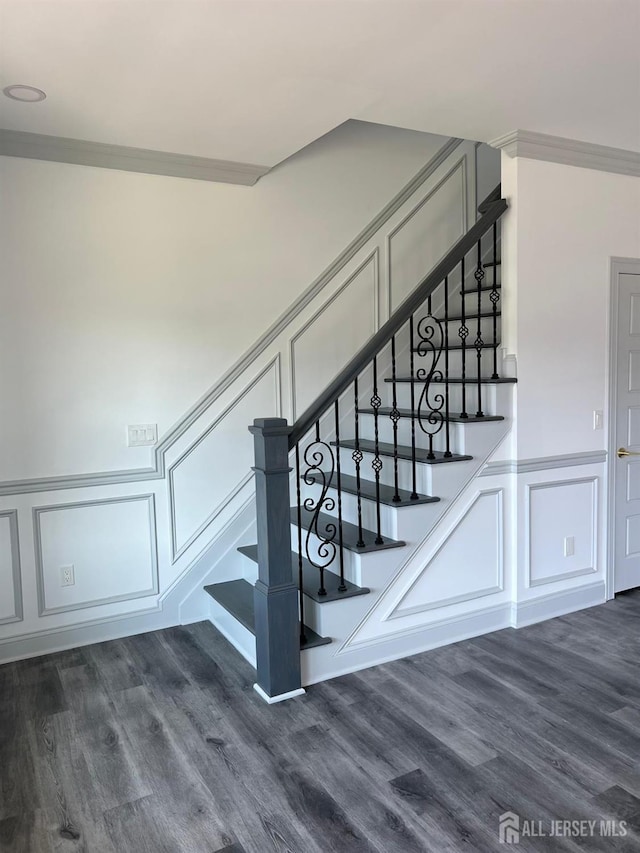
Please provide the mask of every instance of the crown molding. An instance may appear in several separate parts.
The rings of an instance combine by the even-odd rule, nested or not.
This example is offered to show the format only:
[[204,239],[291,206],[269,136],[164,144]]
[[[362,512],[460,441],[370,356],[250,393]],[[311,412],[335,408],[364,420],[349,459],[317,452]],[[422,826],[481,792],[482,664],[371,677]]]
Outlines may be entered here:
[[270,167],[232,161],[214,159],[132,147],[88,141],[0,128],[0,155],[42,160],[134,172],[250,186],[255,184],[260,177],[270,171]]
[[611,147],[524,130],[515,130],[487,143],[492,147],[504,150],[509,157],[519,157],[552,162],[603,171],[640,177],[640,152]]

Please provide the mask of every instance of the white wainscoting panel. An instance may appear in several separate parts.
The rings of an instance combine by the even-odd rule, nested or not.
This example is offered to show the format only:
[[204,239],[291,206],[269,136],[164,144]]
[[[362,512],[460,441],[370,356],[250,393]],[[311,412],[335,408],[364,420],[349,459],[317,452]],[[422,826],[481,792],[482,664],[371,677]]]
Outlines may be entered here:
[[501,593],[504,588],[503,488],[477,491],[465,504],[455,518],[449,518],[445,531],[436,542],[427,541],[396,574],[378,601],[339,650],[338,655],[397,636],[419,632],[433,620],[442,619],[443,608],[449,608],[446,615],[455,618],[477,606],[473,602],[487,596]]
[[0,624],[19,621],[22,619],[22,596],[18,533],[17,510],[0,511]]
[[[154,494],[147,494],[84,502],[35,507],[33,511],[39,614],[45,615],[93,607],[117,601],[131,600],[157,594],[159,590]],[[61,569],[73,565],[75,584],[64,588],[61,584]]]
[[[594,573],[598,570],[597,557],[598,477],[574,479],[531,484],[527,486],[525,515],[527,522],[525,553],[528,565],[526,574],[528,586],[535,587]],[[573,537],[574,555],[565,556],[565,541],[566,537]]]
[[396,618],[433,609],[499,592],[503,589],[503,522],[502,489],[481,492],[461,519],[458,525],[402,596],[389,618]]
[[253,438],[247,429],[256,417],[277,417],[280,410],[280,362],[277,356],[240,393],[197,438],[168,470],[173,563],[182,554],[252,478],[253,452]]
[[390,312],[394,311],[446,252],[465,233],[467,213],[467,161],[465,156],[405,217],[388,236],[388,279],[390,283]]
[[378,306],[378,249],[376,248],[346,281],[294,336],[290,343],[290,353],[293,421],[305,410],[375,332],[377,328]]

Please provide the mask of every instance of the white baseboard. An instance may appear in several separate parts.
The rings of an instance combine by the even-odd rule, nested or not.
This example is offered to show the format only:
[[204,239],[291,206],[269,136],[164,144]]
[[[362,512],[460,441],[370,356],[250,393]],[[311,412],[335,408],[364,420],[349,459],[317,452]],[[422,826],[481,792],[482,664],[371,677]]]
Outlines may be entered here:
[[4,640],[0,644],[0,664],[49,654],[87,645],[126,637],[171,627],[176,624],[175,613],[163,611],[161,607],[149,611],[136,614],[104,619],[76,626],[67,626]]
[[371,667],[506,628],[511,627],[511,606],[510,601],[485,607],[464,615],[443,619],[402,634],[378,639],[344,650],[338,655],[331,653],[331,645],[307,650],[302,656],[302,681],[305,686]]
[[512,604],[512,612],[511,623],[513,627],[520,628],[553,618],[601,604],[606,602],[606,589],[605,582],[601,580],[568,590],[552,593],[529,600]]
[[301,688],[271,697],[256,683],[253,686],[255,690],[262,699],[269,704],[274,704],[305,694],[305,690]]

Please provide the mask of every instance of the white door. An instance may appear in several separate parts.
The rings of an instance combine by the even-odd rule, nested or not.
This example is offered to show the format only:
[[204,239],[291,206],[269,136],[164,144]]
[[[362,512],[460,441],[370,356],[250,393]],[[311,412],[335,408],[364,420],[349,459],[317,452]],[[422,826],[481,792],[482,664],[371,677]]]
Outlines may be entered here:
[[615,442],[614,454],[610,464],[616,465],[614,499],[614,591],[618,592],[640,586],[640,269],[638,274],[618,273],[618,287],[616,405],[614,430]]

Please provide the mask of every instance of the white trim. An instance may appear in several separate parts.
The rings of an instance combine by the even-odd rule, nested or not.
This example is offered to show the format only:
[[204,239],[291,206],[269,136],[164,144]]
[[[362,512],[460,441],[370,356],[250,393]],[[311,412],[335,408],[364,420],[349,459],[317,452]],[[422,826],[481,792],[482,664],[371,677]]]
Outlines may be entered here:
[[610,257],[610,286],[609,315],[608,380],[607,397],[608,419],[608,431],[607,442],[609,450],[609,461],[606,482],[606,503],[605,516],[607,524],[605,552],[607,556],[606,575],[606,593],[607,601],[615,597],[615,579],[614,575],[615,555],[615,532],[616,456],[617,384],[618,354],[618,318],[619,296],[619,275],[624,274],[640,274],[640,259],[617,257]]
[[[32,508],[38,616],[45,616],[90,608],[113,603],[140,599],[158,594],[160,585],[159,574],[157,531],[154,493],[139,495],[130,495],[104,499],[62,504],[53,504]],[[129,503],[141,501],[147,502],[148,511],[152,581],[151,587],[119,595],[110,596],[53,608],[47,607],[44,574],[44,559],[42,548],[40,517],[43,513],[116,504]]]
[[22,578],[19,541],[18,509],[0,510],[0,518],[8,518],[9,526],[14,602],[14,611],[12,615],[0,619],[0,625],[23,621],[24,609],[23,605]]
[[521,628],[532,624],[605,603],[606,599],[606,586],[604,580],[591,583],[512,604],[512,627]]
[[0,155],[48,161],[158,175],[252,186],[272,168],[266,166],[111,144],[0,128]]
[[[547,585],[577,577],[598,573],[598,505],[599,501],[598,492],[599,477],[580,478],[551,481],[529,484],[525,486],[524,512],[526,520],[525,535],[525,582],[528,589]],[[590,566],[584,568],[555,575],[549,575],[533,580],[531,574],[531,526],[531,492],[576,485],[579,484],[591,484],[591,545]]]
[[561,455],[519,460],[504,460],[486,463],[478,476],[495,476],[505,474],[517,474],[594,464],[601,464],[607,462],[607,450],[597,450]]
[[305,689],[301,688],[271,697],[256,683],[254,683],[253,688],[263,700],[269,704],[274,704],[302,695],[306,693]]
[[519,157],[552,162],[603,171],[640,177],[640,152],[633,151],[524,130],[516,130],[488,142],[490,146],[503,150],[511,158]]

